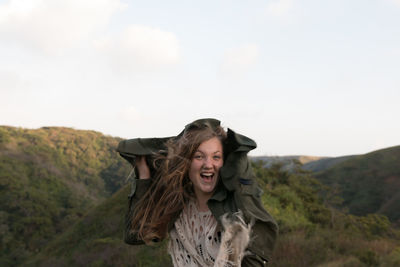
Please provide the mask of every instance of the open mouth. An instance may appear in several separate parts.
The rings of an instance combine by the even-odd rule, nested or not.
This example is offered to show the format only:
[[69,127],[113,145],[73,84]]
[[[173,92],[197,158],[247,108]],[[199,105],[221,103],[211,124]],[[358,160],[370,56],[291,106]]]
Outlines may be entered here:
[[213,180],[214,174],[215,173],[201,173],[200,175],[203,180],[203,181],[207,182],[211,182]]

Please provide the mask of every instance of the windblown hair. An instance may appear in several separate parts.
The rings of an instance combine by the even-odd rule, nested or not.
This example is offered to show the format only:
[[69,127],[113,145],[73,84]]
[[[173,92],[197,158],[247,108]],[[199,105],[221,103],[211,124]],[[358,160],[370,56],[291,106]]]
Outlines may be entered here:
[[166,153],[159,153],[156,157],[154,168],[155,172],[152,183],[149,189],[141,199],[135,206],[134,215],[132,219],[132,227],[131,231],[137,232],[139,238],[143,240],[147,245],[156,240],[161,240],[165,238],[169,229],[169,222],[178,216],[185,206],[189,199],[194,198],[194,193],[191,182],[188,175],[192,159],[196,151],[201,143],[210,139],[216,136],[223,144],[226,137],[226,133],[222,127],[218,126],[213,128],[204,124],[200,126],[190,127],[184,131],[183,135],[177,137],[168,141],[166,145],[167,149]]

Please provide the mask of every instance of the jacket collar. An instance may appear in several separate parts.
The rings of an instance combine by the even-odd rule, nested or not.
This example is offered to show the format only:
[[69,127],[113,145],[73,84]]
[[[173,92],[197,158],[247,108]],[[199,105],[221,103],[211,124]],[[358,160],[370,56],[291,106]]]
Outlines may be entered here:
[[216,190],[210,199],[218,201],[220,201],[220,202],[226,199],[227,195],[227,190],[223,184],[222,181],[220,181],[217,186]]

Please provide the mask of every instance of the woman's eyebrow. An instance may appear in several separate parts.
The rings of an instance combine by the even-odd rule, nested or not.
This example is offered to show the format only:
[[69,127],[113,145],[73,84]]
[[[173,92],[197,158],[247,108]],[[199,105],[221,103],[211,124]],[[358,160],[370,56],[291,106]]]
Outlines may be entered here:
[[[214,152],[212,152],[212,154],[221,153],[223,152],[219,150],[218,150]],[[200,153],[204,153],[202,154],[206,153],[200,150],[196,150],[195,153],[199,152]]]

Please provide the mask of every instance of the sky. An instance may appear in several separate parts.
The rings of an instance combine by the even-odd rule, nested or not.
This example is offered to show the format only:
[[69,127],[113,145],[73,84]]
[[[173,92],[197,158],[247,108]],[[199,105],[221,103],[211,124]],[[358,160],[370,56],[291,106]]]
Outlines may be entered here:
[[219,119],[224,126],[254,139],[259,146],[250,155],[280,156],[285,155],[339,156],[365,153],[400,144],[400,0],[248,0],[157,1],[87,0],[0,0],[0,125],[33,128],[48,126],[61,126],[98,131],[108,135],[125,138],[170,136],[178,134],[186,124],[197,119],[210,117]]

